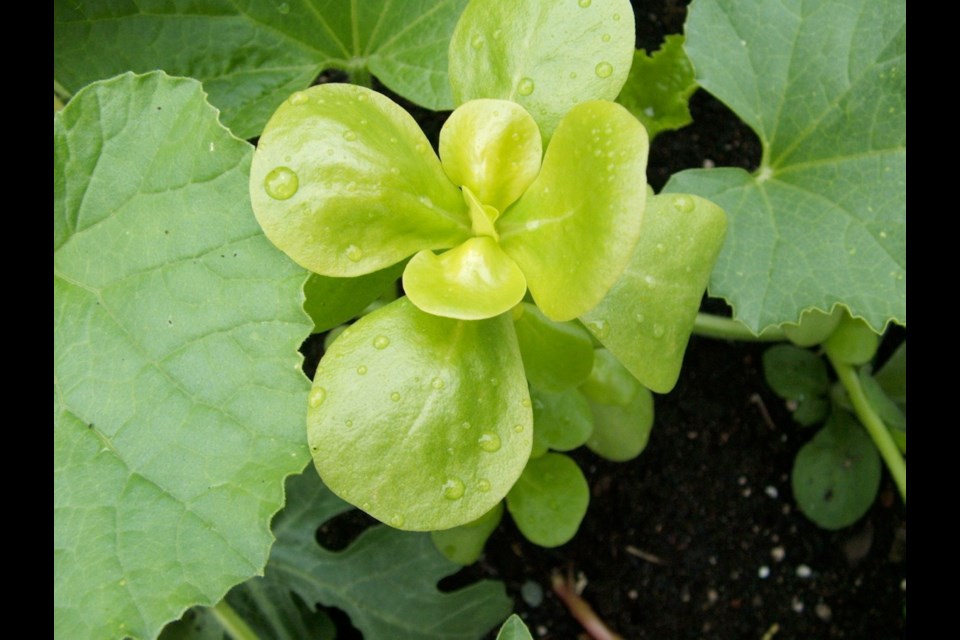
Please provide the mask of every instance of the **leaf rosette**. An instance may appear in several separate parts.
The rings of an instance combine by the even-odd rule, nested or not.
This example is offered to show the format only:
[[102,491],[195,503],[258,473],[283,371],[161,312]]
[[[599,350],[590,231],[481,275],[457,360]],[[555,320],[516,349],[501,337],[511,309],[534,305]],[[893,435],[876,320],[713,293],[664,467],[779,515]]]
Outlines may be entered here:
[[439,134],[439,158],[411,116],[385,96],[358,86],[329,84],[293,94],[273,116],[260,139],[251,170],[251,197],[256,215],[268,238],[297,263],[322,276],[345,278],[375,273],[409,258],[403,272],[405,297],[361,319],[331,345],[316,374],[308,415],[308,435],[318,471],[333,491],[385,522],[406,530],[444,529],[475,520],[495,506],[519,478],[531,453],[533,417],[516,327],[509,313],[528,293],[550,322],[576,319],[597,305],[624,272],[637,244],[647,195],[645,175],[648,141],[644,127],[623,107],[603,99],[577,103],[557,124],[545,153],[539,124],[519,103],[481,98],[463,103],[450,117]]

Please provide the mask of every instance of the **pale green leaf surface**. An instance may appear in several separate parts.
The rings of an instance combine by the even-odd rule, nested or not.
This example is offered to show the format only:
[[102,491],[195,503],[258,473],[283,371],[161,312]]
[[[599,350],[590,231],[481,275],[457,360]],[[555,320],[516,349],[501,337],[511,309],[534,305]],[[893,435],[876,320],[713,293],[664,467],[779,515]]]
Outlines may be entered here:
[[446,172],[455,185],[468,187],[483,204],[493,206],[500,214],[520,196],[535,178],[539,171],[542,157],[542,141],[536,122],[522,107],[512,102],[500,100],[473,100],[458,107],[444,123],[439,140],[439,154]]
[[328,551],[316,543],[315,532],[322,523],[343,509],[344,505],[318,479],[314,473],[309,471],[300,476],[290,478],[287,484],[287,505],[274,521],[273,530],[277,538],[266,571],[266,578],[287,584],[307,602],[319,602],[345,611],[366,640],[475,640],[508,615],[512,603],[506,596],[501,582],[481,581],[451,592],[441,592],[437,586],[440,579],[457,571],[462,567],[442,557],[427,534],[398,531],[385,526],[377,526],[366,531],[350,546],[339,552]]
[[529,630],[518,615],[512,614],[501,627],[495,640],[533,640]]
[[450,80],[456,105],[478,98],[511,100],[521,104],[537,121],[545,141],[550,139],[560,120],[573,105],[592,99],[614,100],[628,77],[635,41],[633,8],[628,0],[605,0],[550,2],[535,0],[472,0],[463,12],[450,41]]
[[607,404],[627,405],[631,402],[642,385],[638,381],[610,351],[604,348],[595,349],[594,365],[589,377],[579,388],[591,401]]
[[783,332],[790,341],[799,347],[809,347],[823,343],[834,331],[847,312],[842,305],[836,305],[830,313],[816,309],[807,310],[800,314],[799,322],[782,325]]
[[532,411],[522,364],[509,315],[478,321],[460,321],[426,314],[402,298],[360,319],[340,335],[323,357],[315,375],[308,413],[308,438],[316,466],[330,489],[375,517],[400,529],[427,530],[450,528],[479,518],[503,498],[523,469],[530,452],[532,437]]
[[198,0],[170,2],[147,0],[131,3],[118,0],[80,3],[69,0],[54,1],[54,63],[56,79],[73,92],[92,81],[130,70],[145,71],[160,68],[172,74],[194,77],[203,82],[212,103],[223,111],[223,121],[241,138],[257,136],[272,112],[293,92],[308,87],[323,69],[368,70],[394,91],[430,109],[448,109],[454,106],[447,76],[447,52],[451,32],[467,0],[289,0],[265,2],[257,0]]
[[665,38],[660,49],[648,55],[643,48],[635,52],[629,76],[617,101],[625,106],[643,123],[652,139],[662,131],[679,129],[693,121],[688,106],[690,97],[697,88],[693,68],[683,49],[684,35],[670,35]]
[[850,0],[815,3],[774,0],[751,3],[710,0],[692,4],[686,26],[686,50],[696,70],[698,83],[727,104],[758,134],[765,153],[761,167],[753,176],[736,169],[685,171],[673,177],[665,189],[699,194],[721,205],[731,218],[731,229],[711,281],[711,293],[728,299],[738,319],[757,333],[768,326],[795,321],[808,307],[828,310],[841,301],[878,331],[890,321],[906,324],[905,117],[905,3],[901,0]]
[[331,329],[357,316],[372,302],[387,291],[390,286],[401,276],[405,263],[399,263],[390,267],[361,276],[350,278],[334,278],[311,273],[304,286],[304,309],[314,322],[313,333],[320,333]]
[[803,513],[821,527],[827,529],[838,529],[851,525],[866,513],[876,497],[881,477],[881,463],[878,451],[862,426],[847,412],[835,408],[825,427],[798,452],[790,478],[795,498]]
[[547,392],[531,387],[531,392],[534,414],[534,446],[545,451],[549,449],[557,451],[570,451],[586,443],[593,430],[593,419],[590,406],[584,394],[575,388],[560,392]]
[[906,405],[906,340],[904,340],[897,349],[876,373],[874,377],[886,394],[899,403]]
[[561,122],[546,152],[540,174],[522,197],[501,216],[497,224],[503,248],[522,268],[534,300],[547,317],[560,321],[575,319],[595,306],[620,277],[628,263],[638,240],[646,199],[646,170],[648,141],[645,129],[625,108],[613,102],[592,101],[581,103],[570,110]]
[[641,227],[640,239],[624,273],[603,300],[581,318],[587,327],[637,379],[653,391],[665,393],[671,390],[678,379],[685,351],[713,265],[722,246],[727,223],[725,213],[712,202],[695,196],[675,194],[663,194],[649,198]]
[[862,365],[871,361],[876,353],[879,343],[879,337],[862,318],[852,318],[848,315],[844,315],[833,332],[823,345],[827,352],[836,360],[843,363],[855,365]]
[[257,217],[269,239],[301,266],[322,275],[341,277],[362,275],[385,268],[421,250],[453,247],[469,237],[470,223],[462,193],[447,178],[425,135],[407,112],[382,94],[353,85],[327,84],[296,93],[279,108],[266,127],[255,152],[250,177],[250,197]]
[[571,322],[558,323],[550,320],[534,304],[522,303],[514,320],[514,324],[527,378],[532,385],[548,391],[560,391],[578,386],[589,376],[593,366],[594,349],[589,335],[579,323]]
[[495,507],[475,521],[450,529],[430,532],[431,537],[438,550],[448,559],[462,565],[470,565],[477,561],[482,554],[486,541],[496,529],[502,519],[503,509],[503,501],[497,503]]
[[826,394],[829,387],[829,380],[826,365],[823,358],[809,350],[786,344],[780,344],[771,347],[764,352],[762,360],[764,377],[767,383],[779,397],[789,400],[801,400]]
[[519,479],[507,495],[507,507],[518,528],[528,540],[544,547],[556,547],[572,539],[585,515],[589,502],[589,488],[580,468],[570,457],[559,453],[548,453],[530,460]]
[[422,310],[435,315],[466,320],[479,320],[493,317],[508,311],[520,302],[526,292],[526,282],[520,268],[498,245],[490,236],[472,237],[454,248],[438,256],[429,251],[421,251],[410,260],[403,274],[404,289],[410,301]]
[[858,375],[861,386],[869,404],[885,424],[892,432],[897,431],[899,440],[898,445],[905,453],[906,415],[892,398],[888,396],[878,382],[864,368],[859,370]]
[[247,175],[252,149],[218,124],[215,110],[206,103],[199,83],[158,74],[126,75],[81,91],[54,120],[54,313],[55,331],[54,466],[54,555],[55,635],[73,638],[152,637],[190,605],[216,603],[230,586],[262,571],[272,539],[267,523],[283,503],[282,477],[302,468],[308,458],[301,427],[306,389],[297,349],[311,326],[299,306],[304,273],[277,253],[263,237],[246,203]]

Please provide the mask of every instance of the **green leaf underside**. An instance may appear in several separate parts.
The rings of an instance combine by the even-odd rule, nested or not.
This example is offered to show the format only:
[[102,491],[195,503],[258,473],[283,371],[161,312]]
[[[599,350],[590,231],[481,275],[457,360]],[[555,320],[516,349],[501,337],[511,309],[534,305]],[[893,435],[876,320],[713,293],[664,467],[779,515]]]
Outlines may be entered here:
[[503,249],[522,268],[534,300],[547,317],[559,321],[574,319],[595,306],[622,274],[637,243],[647,195],[645,174],[648,148],[647,135],[641,124],[621,106],[611,102],[593,101],[578,104],[564,117],[547,149],[539,175],[522,197],[499,218],[498,225]]
[[876,373],[874,377],[886,394],[899,403],[906,405],[906,340],[904,340],[893,354]]
[[385,526],[377,526],[367,530],[345,550],[336,553],[317,545],[315,534],[321,524],[343,510],[345,505],[326,488],[313,472],[289,479],[287,486],[287,505],[274,521],[273,530],[277,539],[265,571],[265,578],[287,585],[305,601],[339,608],[348,614],[352,623],[367,640],[419,640],[427,637],[442,640],[465,640],[479,637],[509,614],[511,606],[502,583],[484,580],[450,592],[441,592],[436,586],[442,578],[456,572],[460,566],[444,558],[434,546],[429,535],[398,531]]
[[533,640],[528,628],[523,622],[519,616],[512,614],[502,626],[495,640]]
[[806,310],[800,316],[799,322],[781,325],[784,333],[790,341],[801,347],[808,347],[820,344],[830,336],[846,313],[845,308],[841,305],[836,305],[830,313],[816,309]]
[[[227,602],[237,615],[246,622],[258,637],[273,640],[300,640],[307,638],[314,640],[336,640],[336,628],[332,620],[324,613],[307,606],[290,591],[289,587],[274,580],[256,577],[232,588],[226,597]],[[165,626],[159,640],[224,640],[232,638],[228,629],[210,608],[197,607],[189,611],[180,620]]]
[[544,547],[556,547],[569,541],[575,534],[586,512],[589,501],[589,488],[581,470],[571,458],[559,453],[548,453],[537,458],[530,459],[520,478],[507,495],[507,508],[519,529],[528,540]]
[[570,451],[586,443],[593,430],[593,420],[590,405],[583,393],[576,389],[555,393],[532,388],[531,392],[534,412],[534,444],[544,450]]
[[283,504],[282,477],[303,467],[307,459],[301,426],[306,389],[297,348],[311,327],[298,302],[304,273],[278,254],[262,235],[245,201],[251,148],[218,125],[215,110],[206,103],[199,82],[157,74],[127,75],[88,87],[55,117],[54,308],[55,325],[54,514],[55,634],[65,637],[152,637],[190,605],[216,603],[231,586],[262,570],[270,546],[269,519]]
[[593,370],[589,379],[580,388],[588,402],[591,411],[593,428],[586,444],[593,451],[604,458],[615,461],[626,461],[634,458],[642,452],[648,441],[654,418],[654,402],[652,394],[632,376],[628,370],[607,349],[596,349]]
[[511,100],[522,105],[537,121],[545,141],[549,140],[563,116],[574,104],[591,99],[614,100],[624,84],[632,61],[635,37],[633,11],[628,0],[593,0],[589,2],[562,2],[473,0],[466,7],[453,33],[450,44],[450,80],[456,105],[478,97]]
[[431,537],[436,547],[447,559],[462,565],[470,565],[477,561],[482,554],[485,543],[498,526],[502,518],[503,510],[503,502],[498,502],[494,508],[473,522],[450,529],[431,532]]
[[795,322],[803,310],[814,307],[827,311],[841,301],[878,331],[890,320],[906,325],[905,118],[905,3],[899,0],[851,0],[805,5],[798,1],[765,0],[759,6],[727,1],[693,3],[686,26],[686,49],[697,71],[699,84],[729,105],[757,133],[764,148],[764,163],[754,176],[737,169],[685,171],[671,178],[666,190],[701,194],[723,207],[731,217],[731,230],[711,280],[711,293],[724,297],[733,305],[737,318],[755,331],[784,322]]
[[549,391],[560,391],[578,386],[588,377],[593,365],[593,346],[589,334],[576,322],[557,323],[547,318],[536,306],[529,303],[522,303],[514,323],[527,378],[533,386]]
[[763,353],[763,369],[766,382],[777,395],[788,400],[801,400],[825,395],[829,387],[827,369],[823,359],[811,351],[785,344],[770,347]]
[[517,264],[509,258],[491,237],[484,236],[471,238],[453,249],[438,256],[429,251],[421,251],[410,260],[403,274],[404,289],[411,302],[422,310],[435,315],[466,320],[478,320],[493,317],[509,310],[521,301],[526,291],[526,281]]
[[290,93],[307,88],[323,69],[370,70],[386,87],[432,110],[454,107],[446,70],[450,33],[467,0],[350,0],[286,0],[279,2],[196,0],[187,5],[150,0],[133,3],[111,2],[79,3],[68,0],[54,0],[54,64],[56,79],[73,92],[90,82],[129,70],[144,71],[161,68],[169,73],[199,78],[210,95],[210,102],[222,110],[223,120],[239,137],[250,138],[259,134],[268,118]]
[[493,206],[498,212],[502,212],[524,192],[539,172],[542,155],[541,137],[535,121],[523,108],[512,102],[497,100],[474,100],[461,106],[444,122],[439,141],[439,153],[446,173],[454,184],[468,187],[482,204]]
[[870,376],[865,369],[861,369],[858,374],[863,391],[869,403],[881,419],[889,428],[905,433],[906,429],[906,416],[894,400],[887,395],[874,377]]
[[360,319],[339,337],[323,357],[315,377],[308,410],[308,438],[317,469],[331,490],[375,517],[398,528],[412,530],[444,529],[471,522],[491,509],[504,496],[523,469],[530,452],[532,437],[532,412],[520,355],[510,318],[506,315],[481,321],[459,321],[426,314],[403,298]]
[[351,278],[334,278],[311,273],[304,286],[304,309],[314,321],[313,333],[323,333],[357,316],[372,302],[387,291],[388,287],[401,277],[405,263],[399,263],[390,267],[365,275]]
[[637,379],[653,391],[665,393],[671,390],[678,379],[683,357],[712,268],[723,243],[727,219],[721,209],[711,202],[695,196],[676,194],[664,194],[649,198],[638,243],[625,272],[602,301],[581,317],[587,327]]
[[877,449],[861,425],[849,413],[835,408],[825,427],[800,450],[795,461],[791,480],[795,498],[802,512],[822,528],[837,529],[851,525],[866,513],[876,496],[880,484],[881,464]]
[[689,99],[697,87],[693,68],[683,49],[684,35],[670,35],[665,38],[660,49],[649,55],[642,49],[635,52],[629,76],[617,101],[626,107],[643,123],[652,139],[662,131],[679,129],[693,121],[688,107]]
[[251,170],[250,195],[257,218],[269,238],[291,258],[309,270],[326,276],[345,277],[362,275],[388,267],[421,250],[453,247],[470,237],[470,220],[461,193],[447,178],[426,137],[409,114],[384,95],[357,86],[336,84],[317,86],[291,96],[274,114],[260,139]]
[[867,324],[863,319],[851,317],[845,314],[838,324],[836,328],[824,344],[824,347],[831,356],[840,362],[853,365],[863,365],[871,361],[876,353],[879,343],[879,337]]

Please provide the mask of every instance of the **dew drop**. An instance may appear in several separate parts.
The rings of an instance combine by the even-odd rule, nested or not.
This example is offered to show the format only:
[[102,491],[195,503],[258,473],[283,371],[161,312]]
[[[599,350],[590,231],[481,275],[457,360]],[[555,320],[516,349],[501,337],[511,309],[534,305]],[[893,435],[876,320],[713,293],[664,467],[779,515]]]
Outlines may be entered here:
[[691,197],[681,196],[674,199],[673,205],[676,210],[683,213],[689,213],[694,210],[695,204]]
[[404,517],[399,514],[394,514],[390,519],[389,524],[394,527],[399,528],[403,526],[405,521]]
[[577,78],[577,74],[575,71],[571,71],[569,74],[569,78],[571,79],[575,79]]
[[291,95],[288,102],[292,105],[297,106],[305,104],[310,100],[306,94],[306,93],[298,91]]
[[358,246],[350,244],[347,248],[345,252],[348,259],[352,262],[358,262],[363,256],[363,252]]
[[578,5],[582,8],[587,8],[591,6],[592,0],[578,0]]
[[517,90],[520,96],[528,96],[533,93],[535,88],[535,84],[533,80],[528,77],[524,77],[519,82]]
[[389,346],[390,342],[389,338],[383,335],[379,335],[373,340],[373,345],[376,349],[380,350],[384,349]]
[[418,153],[423,153],[425,150],[425,145],[422,143],[417,143],[415,146],[415,151]]
[[353,427],[353,421],[351,420],[347,420],[345,423],[346,427],[351,428]]
[[607,78],[611,76],[613,72],[613,68],[611,64],[607,62],[601,62],[596,65],[595,70],[596,75],[601,78]]
[[602,39],[603,42],[609,42],[611,39],[611,35],[609,34],[603,34],[601,39]]
[[290,5],[286,2],[282,2],[277,6],[277,10],[281,15],[285,15],[289,14],[290,10]]
[[420,195],[419,200],[425,207],[431,208],[433,207],[433,203],[431,199],[427,196],[421,196]]
[[590,321],[587,326],[598,338],[602,340],[608,336],[609,330],[607,323],[604,320]]
[[660,338],[664,336],[665,332],[665,328],[661,324],[655,323],[653,329],[653,334],[655,338]]
[[461,424],[461,428],[465,430],[469,430],[471,427],[471,423],[468,421],[466,421]]
[[285,200],[290,198],[297,193],[299,185],[298,176],[294,171],[287,167],[280,166],[274,169],[267,174],[264,180],[264,188],[268,196],[277,200]]
[[316,387],[310,392],[308,401],[311,408],[317,408],[323,403],[326,398],[326,390],[322,387]]
[[366,374],[368,370],[366,366],[364,365],[359,365],[356,370],[357,374],[361,375],[365,375]]
[[471,41],[471,47],[476,50],[482,49],[485,41],[482,35],[475,35]]
[[396,402],[400,401],[401,397],[401,393],[395,391],[391,393],[390,398],[392,401]]
[[521,400],[521,404],[523,407],[530,408],[531,406],[531,401],[529,398],[525,398]]
[[493,34],[492,33],[494,39],[497,40],[501,39],[501,38],[503,34],[501,29],[496,29],[498,30],[495,30]]
[[[358,102],[364,102],[367,100],[367,96],[363,93],[362,92],[358,92],[357,98]],[[361,120],[362,125],[363,124],[367,124],[365,120]]]
[[431,382],[431,387],[438,390],[445,388],[445,383],[443,379],[439,377],[435,377]]
[[477,484],[477,491],[484,493],[489,492],[491,488],[491,484],[489,480],[485,479],[480,479]]
[[662,243],[657,243],[656,246],[656,251],[659,253],[665,253],[666,249],[665,245]]
[[343,133],[343,138],[348,141],[354,141],[357,139],[357,135],[354,131],[350,130],[348,130]]
[[520,424],[518,424],[513,427],[513,430],[517,433],[522,433],[524,430],[524,425]]
[[656,287],[657,282],[655,277],[651,275],[647,275],[644,277],[644,281],[648,287],[652,289]]
[[482,450],[492,453],[498,451],[501,447],[501,439],[497,434],[490,432],[484,432],[477,441]]
[[464,495],[465,487],[463,481],[458,478],[450,476],[442,486],[443,495],[446,499],[453,500],[459,499]]
[[621,18],[620,14],[614,14],[613,16],[613,20],[615,21],[619,21]]
[[368,501],[364,501],[360,506],[361,509],[368,512],[371,506],[369,502]]

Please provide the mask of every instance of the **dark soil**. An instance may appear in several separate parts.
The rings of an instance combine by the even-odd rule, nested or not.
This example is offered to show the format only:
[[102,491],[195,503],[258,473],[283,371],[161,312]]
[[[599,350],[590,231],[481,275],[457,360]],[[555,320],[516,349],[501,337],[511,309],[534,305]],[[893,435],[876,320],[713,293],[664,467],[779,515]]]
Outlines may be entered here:
[[[555,549],[543,549],[526,541],[507,516],[491,538],[483,560],[442,583],[448,589],[482,578],[501,579],[535,638],[573,639],[585,632],[549,588],[553,573],[571,574],[583,589],[582,594],[608,626],[626,639],[743,638],[839,638],[880,640],[905,637],[906,513],[892,480],[885,474],[877,502],[859,524],[834,532],[819,529],[797,510],[788,480],[796,452],[815,432],[795,424],[783,404],[766,386],[759,363],[764,347],[695,338],[690,343],[680,380],[674,392],[657,398],[655,423],[648,448],[633,462],[612,464],[585,450],[572,454],[586,474],[592,493],[591,506],[574,541]],[[648,181],[659,191],[672,173],[689,168],[735,165],[752,171],[761,160],[758,138],[718,101],[698,90],[691,102],[694,125],[660,135],[651,147]],[[637,17],[637,47],[657,49],[664,35],[681,32],[687,9],[683,0],[634,1]],[[438,130],[445,116],[411,109],[429,133]],[[352,532],[327,532],[333,539],[353,536],[370,518],[343,523]],[[710,310],[724,306],[712,300]]]

